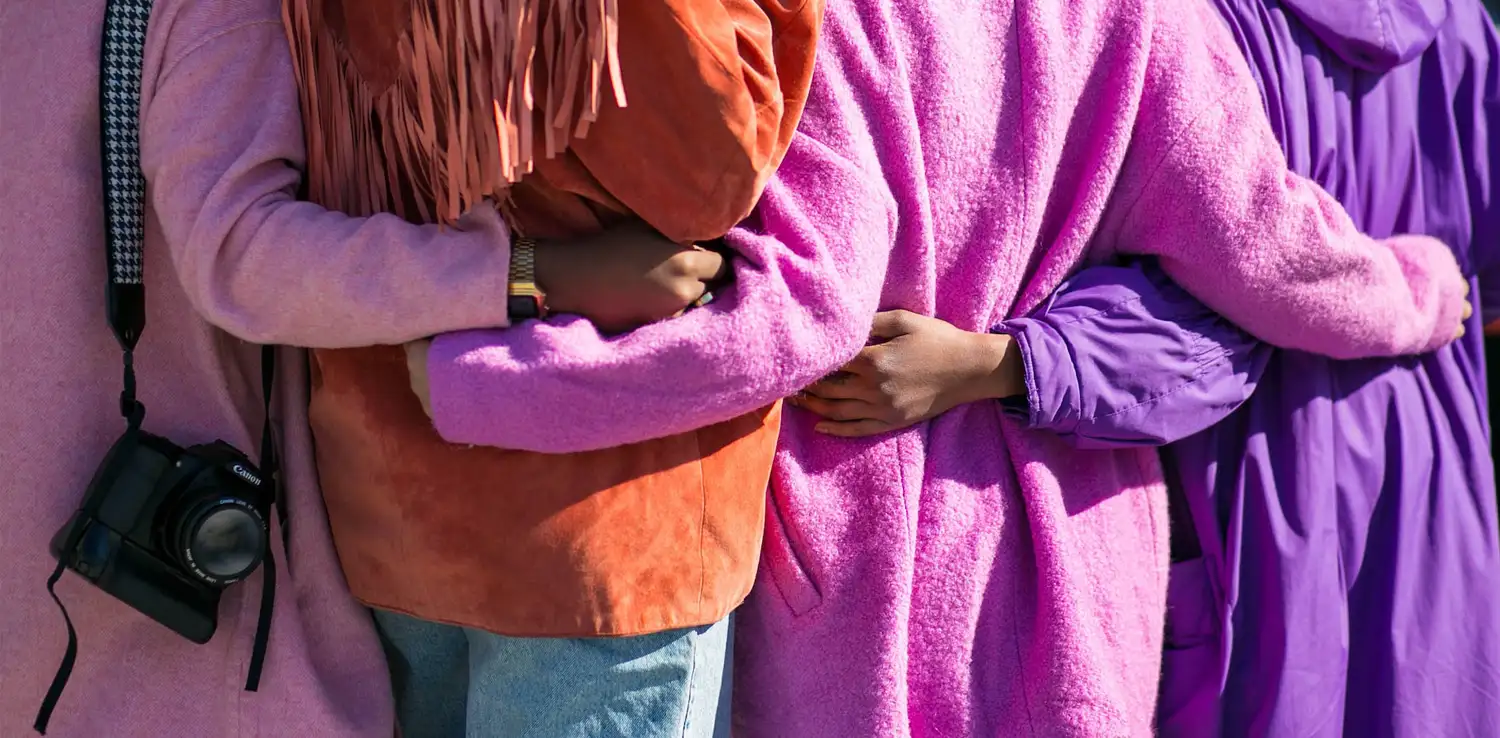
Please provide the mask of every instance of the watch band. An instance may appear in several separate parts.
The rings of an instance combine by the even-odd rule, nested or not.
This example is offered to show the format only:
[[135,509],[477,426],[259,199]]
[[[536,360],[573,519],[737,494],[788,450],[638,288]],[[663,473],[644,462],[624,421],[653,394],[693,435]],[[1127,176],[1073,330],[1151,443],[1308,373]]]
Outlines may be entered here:
[[535,270],[535,241],[529,238],[517,236],[512,240],[509,270],[508,301],[508,313],[512,322],[545,317],[545,294],[536,283]]
[[514,293],[514,286],[520,284],[535,284],[535,241],[529,238],[517,236],[512,241],[509,271],[509,278]]

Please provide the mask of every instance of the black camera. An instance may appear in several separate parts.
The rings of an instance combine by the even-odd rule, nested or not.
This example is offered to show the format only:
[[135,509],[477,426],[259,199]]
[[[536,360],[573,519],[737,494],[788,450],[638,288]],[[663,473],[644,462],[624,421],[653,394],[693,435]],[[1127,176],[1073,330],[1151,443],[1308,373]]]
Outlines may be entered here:
[[[244,454],[222,441],[182,448],[164,438],[140,431],[128,432],[114,444],[91,480],[82,508],[52,539],[52,551],[59,561],[118,599],[196,643],[208,643],[215,631],[221,590],[251,574],[268,555],[269,531],[267,519],[273,495],[259,472]],[[78,525],[83,527],[72,550],[64,550]]]

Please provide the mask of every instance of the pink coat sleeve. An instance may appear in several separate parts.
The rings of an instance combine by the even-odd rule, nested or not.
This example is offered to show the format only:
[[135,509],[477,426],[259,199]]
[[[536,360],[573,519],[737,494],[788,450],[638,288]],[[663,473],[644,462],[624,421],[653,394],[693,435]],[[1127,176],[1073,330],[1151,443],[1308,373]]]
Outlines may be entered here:
[[450,330],[505,325],[509,254],[507,228],[490,206],[477,207],[456,229],[416,226],[390,215],[354,219],[296,199],[305,157],[298,98],[286,38],[274,3],[267,3],[267,18],[246,20],[177,53],[170,49],[142,103],[141,153],[151,201],[186,295],[207,320],[243,340],[324,348],[396,344]]
[[1402,236],[1380,242],[1360,234],[1340,204],[1316,185],[1288,171],[1284,156],[1266,119],[1257,88],[1244,59],[1208,2],[1160,2],[1131,150],[1127,154],[1117,192],[1118,212],[1111,212],[1105,232],[1119,252],[1159,256],[1162,268],[1190,293],[1255,336],[1271,344],[1345,359],[1425,352],[1450,342],[1459,328],[1466,285],[1449,248],[1428,237]]
[[736,254],[734,285],[707,306],[616,338],[604,338],[587,321],[573,317],[526,323],[503,331],[469,331],[437,337],[429,356],[431,398],[437,431],[451,442],[555,453],[605,448],[683,432],[724,421],[786,397],[842,365],[865,343],[876,307],[889,250],[870,246],[894,241],[895,204],[882,179],[868,175],[822,144],[800,132],[749,221],[727,237]]

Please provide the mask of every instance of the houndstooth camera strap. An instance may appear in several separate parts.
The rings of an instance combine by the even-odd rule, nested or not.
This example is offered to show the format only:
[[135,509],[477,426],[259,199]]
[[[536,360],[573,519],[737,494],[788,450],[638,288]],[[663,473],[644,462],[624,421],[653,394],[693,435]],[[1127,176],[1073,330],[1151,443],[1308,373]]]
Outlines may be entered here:
[[153,0],[113,0],[107,3],[100,83],[106,235],[109,248],[109,279],[113,285],[139,285],[143,283],[142,255],[144,239],[144,202],[146,187],[140,163],[139,118],[144,47]]
[[146,183],[141,167],[139,122],[144,46],[154,0],[108,0],[106,4],[99,83],[105,238],[107,249],[107,312],[110,326],[125,352],[126,386],[122,398],[122,412],[128,419],[140,414],[135,401],[131,354],[145,326],[145,298],[143,266]]

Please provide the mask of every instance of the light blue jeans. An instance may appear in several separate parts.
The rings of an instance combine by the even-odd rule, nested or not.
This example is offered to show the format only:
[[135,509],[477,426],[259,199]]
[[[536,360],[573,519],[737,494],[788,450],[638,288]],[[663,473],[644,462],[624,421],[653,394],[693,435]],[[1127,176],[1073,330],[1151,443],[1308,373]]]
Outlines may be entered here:
[[513,638],[377,610],[373,614],[388,656],[403,738],[728,738],[731,671],[727,662],[732,645],[731,619],[708,626],[621,638]]

